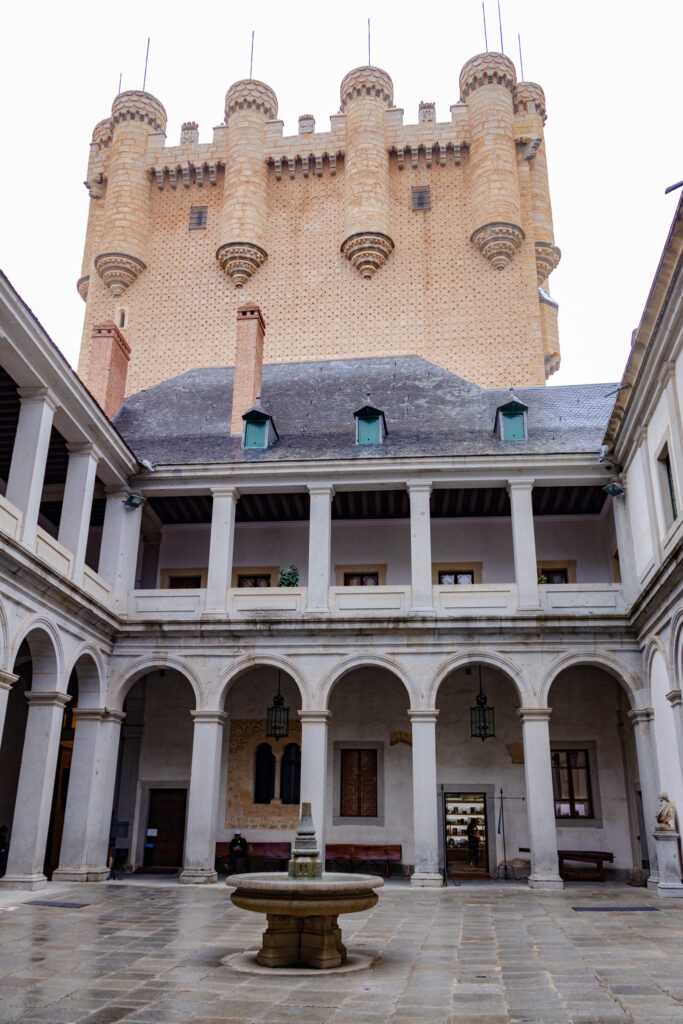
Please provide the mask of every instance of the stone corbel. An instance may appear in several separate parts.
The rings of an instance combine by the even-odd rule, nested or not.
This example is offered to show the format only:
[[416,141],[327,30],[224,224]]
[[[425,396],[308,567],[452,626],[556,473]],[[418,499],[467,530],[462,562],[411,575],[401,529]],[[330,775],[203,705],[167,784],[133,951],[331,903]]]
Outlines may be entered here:
[[181,171],[183,180],[183,184],[185,188],[189,188],[191,184],[191,166],[189,162],[186,162],[181,165]]
[[447,145],[444,143],[439,145],[439,165],[442,167],[446,165],[447,149]]
[[315,156],[315,172],[316,176],[321,177],[322,175],[322,156]]
[[530,161],[534,159],[537,151],[542,142],[542,137],[536,137],[529,140],[524,140],[523,145],[523,159],[526,161]]
[[291,156],[288,160],[289,176],[292,181],[295,177],[296,165],[296,158],[291,158]]
[[276,180],[280,181],[282,176],[282,160],[279,158],[273,160],[274,164],[275,174]]
[[303,176],[306,178],[309,176],[309,156],[302,156],[301,159]]
[[168,168],[169,179],[169,183],[171,187],[175,190],[177,187],[177,168],[173,167]]
[[156,181],[158,189],[163,190],[165,182],[165,173],[164,168],[160,168],[156,167],[154,171],[156,177]]
[[429,145],[425,147],[426,167],[431,168],[432,166],[432,147],[433,146]]
[[208,166],[209,176],[209,180],[211,185],[216,185],[217,179],[217,162],[209,162]]
[[204,180],[204,167],[202,163],[195,165],[195,174],[196,184],[199,186],[203,186]]
[[331,176],[336,176],[336,164],[337,158],[336,154],[330,154],[328,160],[329,158],[330,172]]
[[471,241],[488,261],[497,270],[503,270],[509,265],[525,237],[525,233],[521,227],[507,222],[498,221],[485,224],[475,230],[470,237]]

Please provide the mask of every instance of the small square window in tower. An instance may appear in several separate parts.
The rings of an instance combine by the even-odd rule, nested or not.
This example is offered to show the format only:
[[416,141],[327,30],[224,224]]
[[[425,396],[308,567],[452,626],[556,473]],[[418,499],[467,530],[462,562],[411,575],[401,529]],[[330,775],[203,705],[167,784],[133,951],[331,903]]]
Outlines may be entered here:
[[354,413],[356,424],[356,443],[360,445],[374,445],[383,443],[388,432],[383,411],[372,406],[366,405]]
[[412,210],[415,212],[422,212],[431,210],[431,190],[429,185],[425,186],[415,186],[411,187],[411,194]]
[[511,391],[510,400],[506,403],[497,407],[494,425],[494,432],[498,433],[502,441],[522,441],[527,439],[527,417],[528,407],[517,399]]
[[188,230],[198,230],[205,229],[207,225],[208,211],[208,206],[191,206],[190,210]]

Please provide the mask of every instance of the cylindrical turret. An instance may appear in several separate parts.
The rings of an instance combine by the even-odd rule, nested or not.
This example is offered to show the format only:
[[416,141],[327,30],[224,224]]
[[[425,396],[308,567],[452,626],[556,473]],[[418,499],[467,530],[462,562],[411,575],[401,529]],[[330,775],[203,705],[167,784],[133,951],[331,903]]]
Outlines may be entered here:
[[238,287],[242,287],[267,258],[266,243],[267,215],[267,168],[265,162],[265,122],[276,117],[278,108],[277,98],[273,90],[263,82],[250,79],[236,82],[228,90],[225,100],[225,120],[228,127],[225,163],[224,198],[221,219],[221,241],[216,254],[221,266]]
[[132,90],[118,94],[112,106],[113,141],[109,159],[107,187],[99,252],[94,261],[97,272],[114,296],[118,298],[145,268],[146,243],[150,213],[151,179],[148,172],[147,159],[148,136],[152,133],[165,131],[167,118],[164,106],[148,92]]
[[102,226],[104,206],[103,199],[105,191],[104,177],[101,171],[103,164],[101,151],[112,144],[112,123],[110,117],[99,122],[94,128],[91,139],[87,178],[85,183],[90,199],[81,274],[77,282],[77,289],[83,301],[87,301],[89,282],[94,258],[98,251]]
[[344,240],[340,249],[364,278],[369,278],[385,263],[394,246],[390,231],[390,172],[386,132],[386,111],[393,103],[393,84],[389,75],[378,67],[364,66],[354,69],[345,76],[341,85],[341,109],[346,115],[346,144],[344,160]]
[[535,120],[536,139],[542,139],[529,163],[529,177],[531,190],[533,226],[538,283],[541,285],[558,264],[561,256],[560,250],[554,245],[554,236],[545,146],[543,138],[543,128],[546,118],[545,95],[540,85],[530,82],[517,83],[515,98],[515,109],[517,114],[523,114]]
[[470,239],[497,270],[507,267],[525,237],[521,225],[520,200],[514,134],[514,96],[517,76],[512,61],[501,53],[486,52],[475,56],[464,65],[460,74],[461,101],[467,103],[469,123],[469,141],[472,209],[474,228]]

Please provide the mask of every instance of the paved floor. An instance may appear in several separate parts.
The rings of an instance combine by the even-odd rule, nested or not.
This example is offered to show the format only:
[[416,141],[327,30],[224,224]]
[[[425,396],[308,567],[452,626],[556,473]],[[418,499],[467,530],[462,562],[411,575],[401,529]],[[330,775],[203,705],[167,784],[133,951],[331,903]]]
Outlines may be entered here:
[[[0,892],[0,1024],[86,1024],[171,1024],[190,1021],[196,1024],[417,1024],[505,1024],[509,1022],[683,1024],[683,906],[664,905],[646,890],[619,885],[574,885],[555,895],[536,895],[519,885],[473,884],[441,890],[411,890],[407,887],[387,886],[375,910],[341,919],[348,949],[378,957],[372,970],[335,977],[333,973],[302,978],[242,975],[220,963],[227,954],[257,947],[264,918],[232,908],[224,885],[201,888],[124,882],[99,885],[53,885],[37,893]],[[38,898],[87,902],[82,909],[36,906],[25,901]]]

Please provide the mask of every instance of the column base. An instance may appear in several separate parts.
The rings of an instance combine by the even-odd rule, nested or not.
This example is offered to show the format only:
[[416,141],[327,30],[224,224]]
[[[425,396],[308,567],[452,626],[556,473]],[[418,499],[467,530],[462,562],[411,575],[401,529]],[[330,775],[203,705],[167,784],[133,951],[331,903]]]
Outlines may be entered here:
[[666,898],[664,899],[674,898],[683,899],[683,884],[672,882],[659,882],[656,887],[656,894],[658,898]]
[[5,875],[0,881],[0,889],[15,890],[35,890],[45,888],[48,883],[46,876],[40,873],[25,876],[15,875]]
[[652,891],[656,891],[659,883],[659,879],[657,875],[653,874],[647,880],[646,888]]
[[71,867],[57,868],[53,873],[53,880],[61,882],[104,882],[110,877],[110,869],[105,866],[101,868],[87,867],[81,868]]
[[215,870],[206,868],[186,868],[181,873],[179,879],[180,884],[212,884],[217,882],[218,877]]
[[411,875],[410,882],[411,887],[443,887],[443,877],[441,873],[437,872],[428,872],[416,871]]
[[539,877],[529,876],[528,883],[528,888],[542,891],[561,890],[565,887],[563,880],[557,876]]

